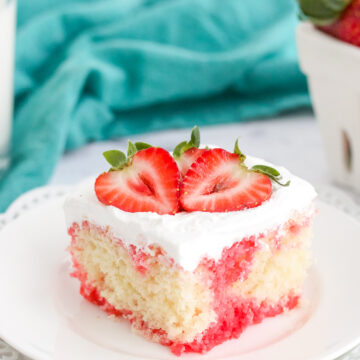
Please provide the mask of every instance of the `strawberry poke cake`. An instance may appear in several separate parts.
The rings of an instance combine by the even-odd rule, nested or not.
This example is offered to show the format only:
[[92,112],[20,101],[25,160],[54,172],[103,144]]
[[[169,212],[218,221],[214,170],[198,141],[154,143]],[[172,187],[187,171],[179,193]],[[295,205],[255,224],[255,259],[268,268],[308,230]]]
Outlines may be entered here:
[[96,180],[81,186],[66,198],[64,207],[71,243],[70,248],[74,269],[72,275],[80,280],[80,292],[83,297],[109,314],[127,319],[135,331],[147,339],[169,347],[174,354],[179,355],[184,352],[205,352],[227,340],[239,337],[246,327],[295,308],[301,296],[304,282],[311,259],[310,248],[316,193],[311,185],[283,168],[276,168],[261,159],[243,155],[236,141],[233,153],[220,148],[200,148],[199,129],[194,127],[190,141],[181,142],[171,154],[166,150],[143,143],[129,143],[128,155],[114,149],[103,154],[111,166],[110,170],[99,175]]

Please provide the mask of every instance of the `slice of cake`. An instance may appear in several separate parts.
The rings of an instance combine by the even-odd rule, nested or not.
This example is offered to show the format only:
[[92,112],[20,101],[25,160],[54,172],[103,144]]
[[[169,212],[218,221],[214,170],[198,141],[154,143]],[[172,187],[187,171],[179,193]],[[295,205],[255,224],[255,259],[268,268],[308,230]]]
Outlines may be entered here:
[[205,352],[226,340],[238,337],[247,326],[292,309],[298,305],[310,260],[311,222],[315,212],[314,201],[316,194],[311,185],[282,168],[275,169],[262,160],[244,156],[236,145],[233,153],[220,149],[199,149],[199,133],[195,127],[190,141],[179,144],[171,156],[166,150],[141,143],[129,144],[128,158],[118,150],[103,153],[112,166],[109,172],[101,174],[95,181],[81,187],[66,199],[65,212],[71,238],[70,250],[75,270],[72,275],[80,280],[82,296],[108,313],[128,320],[136,332],[148,339],[170,347],[172,352],[178,355],[184,352]]

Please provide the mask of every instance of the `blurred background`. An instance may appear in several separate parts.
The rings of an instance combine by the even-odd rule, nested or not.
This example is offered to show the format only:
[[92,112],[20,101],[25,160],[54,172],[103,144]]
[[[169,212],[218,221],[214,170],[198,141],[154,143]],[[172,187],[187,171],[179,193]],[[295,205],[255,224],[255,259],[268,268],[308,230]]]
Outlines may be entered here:
[[[126,149],[128,138],[143,141],[172,150],[176,144],[188,138],[193,125],[200,126],[202,142],[222,146],[232,151],[236,137],[241,136],[240,145],[243,151],[287,168],[318,186],[331,183],[320,133],[314,119],[306,78],[300,70],[295,36],[299,11],[295,0],[222,0],[62,0],[17,0],[17,15],[14,78],[14,98],[10,87],[11,69],[12,14],[15,8],[15,0],[1,0],[0,34],[0,93],[4,94],[0,100],[0,131],[3,135],[3,153],[8,158],[0,176],[0,211],[4,211],[14,199],[27,190],[46,184],[71,184],[108,169],[101,152],[113,148]],[[6,94],[15,100],[10,144],[5,138],[9,131],[10,101]]]

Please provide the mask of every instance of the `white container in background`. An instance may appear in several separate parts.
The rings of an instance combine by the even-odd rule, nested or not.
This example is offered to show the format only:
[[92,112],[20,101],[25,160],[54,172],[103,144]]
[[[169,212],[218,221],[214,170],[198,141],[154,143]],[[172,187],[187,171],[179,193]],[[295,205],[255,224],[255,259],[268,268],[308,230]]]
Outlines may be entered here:
[[16,13],[16,4],[15,0],[0,0],[0,173],[6,166],[8,162],[8,156],[13,110],[13,84],[14,62],[14,49],[15,35]]
[[307,77],[314,110],[322,132],[327,155],[328,167],[335,181],[341,184],[349,186],[360,191],[360,48],[343,42],[324,33],[307,23],[301,23],[297,30],[297,37],[300,65]]

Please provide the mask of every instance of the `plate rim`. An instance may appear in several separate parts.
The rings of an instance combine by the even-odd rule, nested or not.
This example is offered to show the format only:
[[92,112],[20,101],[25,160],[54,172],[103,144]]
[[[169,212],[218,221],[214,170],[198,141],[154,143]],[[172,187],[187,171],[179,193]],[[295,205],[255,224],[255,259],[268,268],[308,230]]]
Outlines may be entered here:
[[[20,208],[22,204],[21,200],[24,198],[31,199],[32,196],[41,194],[43,196],[44,192],[52,191],[53,196],[45,196],[44,201],[36,202],[33,206],[27,207],[22,211],[4,224],[0,223],[0,236],[4,230],[16,220],[32,211],[39,206],[50,206],[54,204],[64,197],[71,188],[70,186],[59,187],[47,186],[30,191],[18,199],[17,204]],[[20,343],[16,343],[7,338],[6,334],[0,334],[0,341],[3,340],[5,345],[8,344],[15,350],[28,357],[41,360],[53,360],[51,354],[45,354],[33,348],[33,352],[28,352],[29,348],[24,348]],[[334,350],[327,354],[321,355],[322,356],[321,360],[329,360],[348,355],[350,350],[351,351],[355,350],[360,344],[360,334],[347,344],[343,346],[337,351]],[[335,190],[335,195],[337,202],[342,195],[346,199],[345,203],[348,209],[350,203],[356,211],[356,215],[360,214],[360,207],[349,197],[341,191],[337,189],[332,189],[332,187],[326,187],[325,191],[327,192]],[[360,226],[359,220],[353,216],[347,211],[343,211],[320,197],[317,201],[328,207],[332,208],[343,213],[347,216],[348,220]],[[4,214],[0,214],[0,219],[8,214],[12,214],[9,211]],[[237,358],[236,356],[234,357],[229,357],[228,360]],[[137,357],[132,356],[128,358],[137,359]],[[9,210],[15,209],[14,207],[10,207]],[[57,193],[54,195],[55,188]]]

